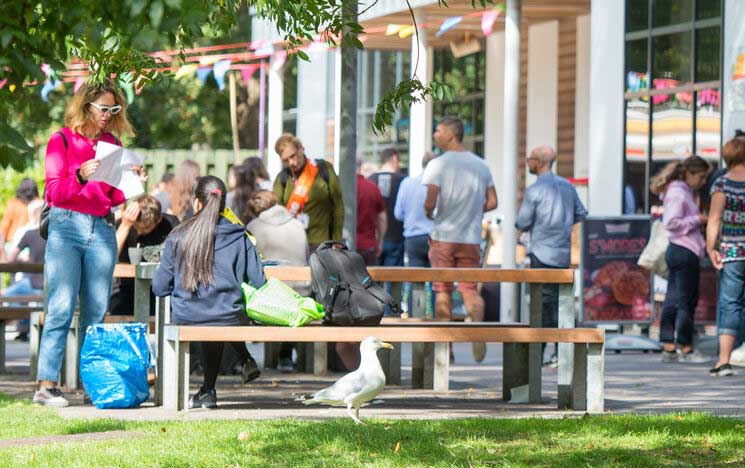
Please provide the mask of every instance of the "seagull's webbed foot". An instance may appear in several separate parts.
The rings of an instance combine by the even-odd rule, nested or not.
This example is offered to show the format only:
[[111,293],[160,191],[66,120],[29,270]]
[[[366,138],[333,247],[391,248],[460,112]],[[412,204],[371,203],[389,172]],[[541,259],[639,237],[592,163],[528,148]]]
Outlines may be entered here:
[[355,423],[359,425],[364,424],[359,418],[359,408],[356,408],[355,412],[352,412],[352,404],[348,402],[347,407],[347,412],[349,416],[353,419]]

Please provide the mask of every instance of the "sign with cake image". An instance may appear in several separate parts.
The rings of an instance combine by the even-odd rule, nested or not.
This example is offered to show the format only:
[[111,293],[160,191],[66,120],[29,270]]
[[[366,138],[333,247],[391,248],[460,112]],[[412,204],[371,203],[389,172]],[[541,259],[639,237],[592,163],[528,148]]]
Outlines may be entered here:
[[583,224],[581,265],[582,277],[582,292],[581,309],[583,322],[651,322],[651,281],[649,271],[636,264],[649,239],[651,222],[649,216],[625,216],[621,217],[588,218]]

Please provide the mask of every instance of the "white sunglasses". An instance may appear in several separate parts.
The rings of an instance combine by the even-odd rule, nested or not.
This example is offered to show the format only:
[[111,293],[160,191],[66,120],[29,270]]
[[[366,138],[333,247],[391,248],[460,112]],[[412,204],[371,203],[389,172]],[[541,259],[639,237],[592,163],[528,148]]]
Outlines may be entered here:
[[99,105],[93,102],[88,103],[97,109],[103,114],[110,113],[114,115],[118,114],[122,109],[122,105],[107,106],[103,105]]

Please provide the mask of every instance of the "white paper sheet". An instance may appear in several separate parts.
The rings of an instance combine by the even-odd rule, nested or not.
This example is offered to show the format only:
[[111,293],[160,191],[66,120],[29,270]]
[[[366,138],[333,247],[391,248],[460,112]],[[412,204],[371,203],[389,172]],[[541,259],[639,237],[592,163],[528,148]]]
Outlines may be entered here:
[[144,193],[144,188],[138,174],[132,170],[133,166],[142,166],[145,158],[122,147],[105,142],[98,142],[96,152],[95,159],[102,161],[98,168],[89,178],[89,180],[102,181],[122,191],[127,199]]

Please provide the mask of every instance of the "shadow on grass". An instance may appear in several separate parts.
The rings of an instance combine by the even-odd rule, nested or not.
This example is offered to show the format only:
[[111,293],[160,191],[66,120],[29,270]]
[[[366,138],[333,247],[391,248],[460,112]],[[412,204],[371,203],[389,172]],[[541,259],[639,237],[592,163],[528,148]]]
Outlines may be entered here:
[[125,430],[129,428],[130,426],[127,422],[110,419],[97,419],[93,420],[76,420],[68,422],[65,428],[64,433],[69,435],[76,434],[92,433],[112,431]]
[[[257,441],[249,451],[257,455],[272,454],[272,461],[290,465],[308,465],[310,459],[321,464],[327,463],[344,465],[368,461],[387,466],[412,466],[516,463],[543,466],[577,466],[630,465],[647,466],[676,465],[694,462],[688,466],[745,460],[745,436],[739,427],[740,421],[693,414],[652,418],[630,417],[620,418],[610,417],[557,420],[532,419],[512,420],[470,420],[418,422],[406,421],[370,421],[364,426],[355,426],[351,421],[332,420],[319,424],[294,422],[266,427],[269,436]],[[704,438],[725,436],[715,448]],[[637,437],[642,443],[628,442]]]

